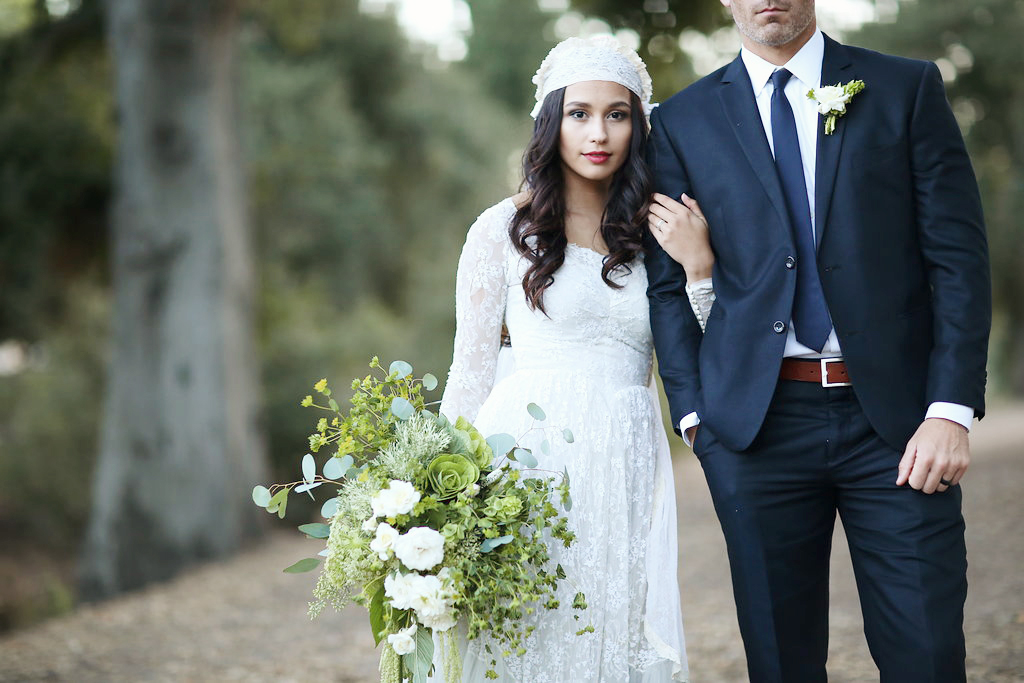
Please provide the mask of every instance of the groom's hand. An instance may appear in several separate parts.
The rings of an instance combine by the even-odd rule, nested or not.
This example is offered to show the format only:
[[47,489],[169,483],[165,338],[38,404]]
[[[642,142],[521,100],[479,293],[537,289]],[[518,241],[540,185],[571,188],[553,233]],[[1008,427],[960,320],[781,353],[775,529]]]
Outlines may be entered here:
[[909,442],[899,465],[898,486],[909,483],[911,487],[927,494],[944,491],[950,488],[941,479],[954,486],[958,483],[971,463],[967,430],[960,424],[941,418],[929,418],[923,422]]

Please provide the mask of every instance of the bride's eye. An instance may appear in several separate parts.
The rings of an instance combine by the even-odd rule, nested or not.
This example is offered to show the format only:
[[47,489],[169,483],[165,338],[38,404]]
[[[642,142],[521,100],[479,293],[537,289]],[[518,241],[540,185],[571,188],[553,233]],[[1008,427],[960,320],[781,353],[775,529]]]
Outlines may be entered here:
[[616,121],[627,120],[629,117],[629,113],[621,110],[616,110],[608,113],[608,118]]
[[581,110],[575,110],[568,113],[568,117],[574,119],[581,120],[585,119],[587,115],[585,111]]

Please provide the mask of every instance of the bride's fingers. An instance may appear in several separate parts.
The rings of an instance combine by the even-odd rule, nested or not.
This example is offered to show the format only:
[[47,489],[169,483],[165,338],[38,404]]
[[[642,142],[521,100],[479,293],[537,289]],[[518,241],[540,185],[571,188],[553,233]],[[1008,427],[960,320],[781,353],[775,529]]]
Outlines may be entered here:
[[655,206],[659,206],[670,213],[674,214],[682,211],[685,207],[677,201],[666,195],[659,193],[654,193],[652,196],[652,202],[651,206],[652,210]]
[[688,195],[684,193],[681,197],[683,204],[691,211],[700,218],[703,222],[707,223],[707,221],[701,210],[697,201]]

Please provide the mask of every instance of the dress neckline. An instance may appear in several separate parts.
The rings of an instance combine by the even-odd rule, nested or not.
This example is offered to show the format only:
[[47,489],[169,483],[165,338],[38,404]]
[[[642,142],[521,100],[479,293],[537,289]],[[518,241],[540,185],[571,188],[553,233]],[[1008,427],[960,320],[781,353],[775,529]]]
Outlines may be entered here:
[[567,242],[567,247],[571,247],[576,251],[588,252],[596,257],[603,259],[610,254],[604,254],[593,249],[573,242]]

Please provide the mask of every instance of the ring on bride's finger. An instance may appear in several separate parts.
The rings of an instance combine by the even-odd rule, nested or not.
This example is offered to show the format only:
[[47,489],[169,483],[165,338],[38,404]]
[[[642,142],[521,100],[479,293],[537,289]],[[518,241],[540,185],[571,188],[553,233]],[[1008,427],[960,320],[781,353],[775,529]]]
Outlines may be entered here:
[[663,219],[659,219],[659,222],[655,225],[656,229],[660,230],[666,223],[667,222]]

